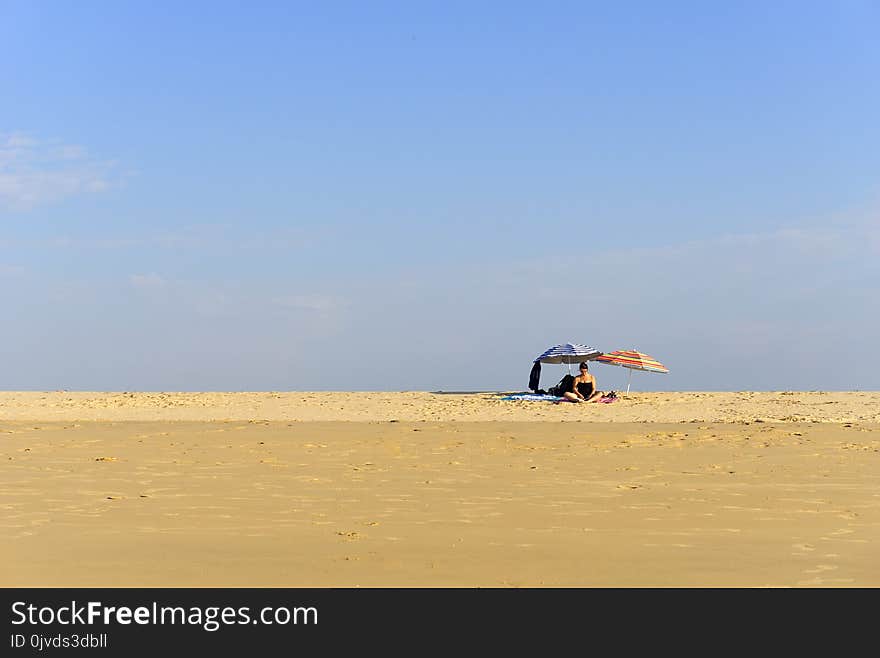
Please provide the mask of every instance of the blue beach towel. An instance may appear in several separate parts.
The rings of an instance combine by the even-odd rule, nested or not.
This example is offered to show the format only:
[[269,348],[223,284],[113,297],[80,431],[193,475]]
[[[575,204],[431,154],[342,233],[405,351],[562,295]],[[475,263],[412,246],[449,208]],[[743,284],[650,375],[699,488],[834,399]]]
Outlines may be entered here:
[[500,398],[502,400],[514,400],[537,401],[546,401],[557,402],[565,399],[566,398],[551,395],[531,394],[514,394],[505,396]]

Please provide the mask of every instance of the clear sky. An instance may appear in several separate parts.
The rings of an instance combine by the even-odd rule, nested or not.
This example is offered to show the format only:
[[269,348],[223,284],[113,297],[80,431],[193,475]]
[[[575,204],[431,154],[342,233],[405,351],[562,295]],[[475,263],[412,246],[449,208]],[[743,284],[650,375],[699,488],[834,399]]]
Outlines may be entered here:
[[[419,390],[526,389],[532,359],[553,344],[574,340],[608,351],[634,347],[666,363],[671,374],[634,373],[637,390],[880,389],[880,19],[880,4],[873,0],[813,2],[320,2],[0,2],[0,388],[20,390]],[[625,370],[596,365],[600,388],[624,388]],[[555,384],[563,368],[546,366],[542,385]]]

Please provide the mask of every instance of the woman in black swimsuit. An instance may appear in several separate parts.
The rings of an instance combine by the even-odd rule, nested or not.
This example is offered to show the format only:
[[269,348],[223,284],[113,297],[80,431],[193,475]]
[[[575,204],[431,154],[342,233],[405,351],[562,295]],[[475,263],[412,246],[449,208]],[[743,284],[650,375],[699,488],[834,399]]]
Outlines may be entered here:
[[573,379],[572,390],[563,394],[563,397],[576,402],[594,402],[601,398],[603,394],[601,391],[596,390],[596,384],[595,377],[589,373],[587,362],[580,362],[580,375]]

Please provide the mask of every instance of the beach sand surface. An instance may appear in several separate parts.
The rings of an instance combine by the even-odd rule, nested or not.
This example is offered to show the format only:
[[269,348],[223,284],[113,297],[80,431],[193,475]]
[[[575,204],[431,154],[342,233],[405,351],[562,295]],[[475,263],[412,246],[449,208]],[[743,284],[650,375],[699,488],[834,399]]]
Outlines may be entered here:
[[677,392],[621,394],[621,400],[612,404],[578,404],[503,400],[500,393],[360,392],[248,392],[244,393],[142,392],[55,392],[0,392],[0,420],[196,421],[233,420],[314,421],[506,421],[529,422],[560,421],[597,422],[832,422],[880,422],[880,392]]
[[501,401],[491,394],[365,393],[76,393],[0,392],[0,522],[5,540],[0,548],[0,586],[702,586],[880,587],[880,393],[641,393],[607,405]]

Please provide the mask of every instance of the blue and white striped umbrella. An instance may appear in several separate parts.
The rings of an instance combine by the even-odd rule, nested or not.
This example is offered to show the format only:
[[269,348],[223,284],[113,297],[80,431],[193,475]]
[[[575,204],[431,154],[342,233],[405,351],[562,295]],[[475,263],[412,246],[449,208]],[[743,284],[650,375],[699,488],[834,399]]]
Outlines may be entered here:
[[595,359],[603,354],[602,352],[594,348],[580,344],[570,343],[565,343],[550,348],[535,359],[536,362],[555,364],[572,364]]
[[534,361],[529,380],[529,389],[535,391],[539,390],[541,370],[541,363],[558,364],[567,364],[571,374],[571,364],[574,364],[595,359],[603,354],[600,350],[580,344],[572,343],[566,343],[552,347],[537,357]]

